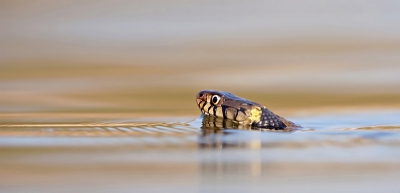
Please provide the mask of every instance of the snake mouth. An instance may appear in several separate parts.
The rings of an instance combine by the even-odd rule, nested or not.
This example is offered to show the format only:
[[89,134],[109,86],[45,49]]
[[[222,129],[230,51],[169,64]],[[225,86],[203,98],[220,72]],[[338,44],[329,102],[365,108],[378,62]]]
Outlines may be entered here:
[[196,98],[196,102],[199,108],[200,108],[201,110],[202,106],[200,106],[200,102],[201,103],[204,101],[198,98]]
[[199,92],[196,97],[196,102],[198,106],[202,113],[209,115],[208,110],[208,106],[205,110],[205,107],[207,103],[207,95],[202,91],[203,92]]

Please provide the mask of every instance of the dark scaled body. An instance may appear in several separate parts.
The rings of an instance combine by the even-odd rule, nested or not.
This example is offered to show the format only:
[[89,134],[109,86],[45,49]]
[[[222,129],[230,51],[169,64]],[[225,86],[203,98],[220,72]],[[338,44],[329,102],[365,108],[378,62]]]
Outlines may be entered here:
[[262,108],[262,113],[260,119],[260,121],[252,123],[252,126],[255,127],[259,128],[278,129],[284,129],[288,126],[282,121],[282,118],[276,115],[267,109],[266,108]]

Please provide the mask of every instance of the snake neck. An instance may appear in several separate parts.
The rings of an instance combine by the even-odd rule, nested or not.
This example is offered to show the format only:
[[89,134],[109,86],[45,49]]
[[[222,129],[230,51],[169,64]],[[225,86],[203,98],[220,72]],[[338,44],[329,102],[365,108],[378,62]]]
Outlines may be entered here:
[[266,108],[262,108],[261,111],[261,115],[259,121],[254,122],[253,121],[252,126],[260,128],[277,129],[284,129],[288,127],[298,127],[298,125],[294,124],[294,123],[283,118],[277,115],[270,111]]

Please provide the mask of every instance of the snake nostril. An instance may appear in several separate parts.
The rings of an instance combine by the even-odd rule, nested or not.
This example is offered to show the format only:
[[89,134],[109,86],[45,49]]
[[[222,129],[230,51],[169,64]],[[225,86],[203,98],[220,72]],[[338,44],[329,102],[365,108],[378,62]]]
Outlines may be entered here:
[[198,98],[203,97],[203,93],[200,93],[199,96],[200,97]]

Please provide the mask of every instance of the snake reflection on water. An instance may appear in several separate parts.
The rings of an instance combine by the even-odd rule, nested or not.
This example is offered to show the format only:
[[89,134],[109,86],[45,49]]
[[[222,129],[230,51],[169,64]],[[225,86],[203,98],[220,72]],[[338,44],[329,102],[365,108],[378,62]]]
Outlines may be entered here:
[[211,90],[203,90],[198,93],[196,97],[196,101],[199,108],[205,116],[210,116],[230,121],[236,124],[245,126],[245,128],[249,127],[253,128],[272,129],[280,130],[282,129],[297,128],[302,127],[288,120],[275,114],[262,105],[246,99],[238,97],[228,92],[217,91]]

